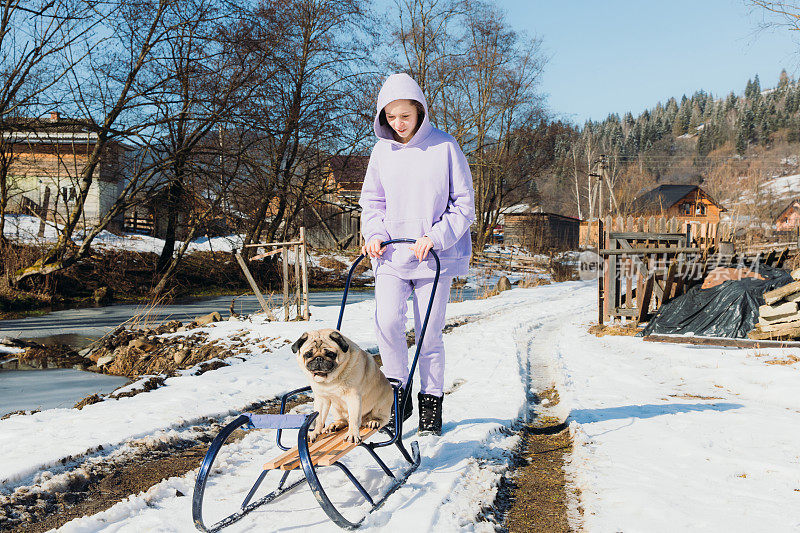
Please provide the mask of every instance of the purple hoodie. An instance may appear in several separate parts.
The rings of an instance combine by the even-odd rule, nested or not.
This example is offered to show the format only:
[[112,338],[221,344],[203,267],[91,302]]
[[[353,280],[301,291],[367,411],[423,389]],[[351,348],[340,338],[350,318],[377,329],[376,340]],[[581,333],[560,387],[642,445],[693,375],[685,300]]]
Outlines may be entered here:
[[[389,75],[378,94],[374,131],[379,139],[372,150],[362,189],[359,203],[362,208],[362,232],[367,242],[377,237],[383,241],[395,238],[418,238],[426,235],[431,239],[440,258],[442,275],[463,276],[467,274],[471,251],[471,239],[469,228],[475,218],[473,185],[468,163],[456,140],[450,135],[433,127],[429,122],[427,102],[419,85],[407,73]],[[408,244],[389,245],[380,259],[372,259],[375,274],[386,273],[405,279],[432,278],[435,273],[435,262],[430,253],[425,261],[418,262]],[[399,99],[417,100],[425,107],[425,116],[418,130],[409,142],[404,144],[394,140],[391,127],[379,125],[379,114],[388,103]]]

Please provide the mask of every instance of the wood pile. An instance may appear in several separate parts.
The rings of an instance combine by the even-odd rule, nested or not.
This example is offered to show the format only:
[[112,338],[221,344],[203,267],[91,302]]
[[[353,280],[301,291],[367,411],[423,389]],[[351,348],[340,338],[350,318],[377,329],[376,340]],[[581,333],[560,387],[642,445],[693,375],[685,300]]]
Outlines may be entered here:
[[760,340],[769,339],[787,339],[800,338],[800,310],[797,305],[800,301],[800,268],[791,273],[794,282],[764,293],[765,304],[759,307],[759,320],[755,328],[747,335],[752,339]]

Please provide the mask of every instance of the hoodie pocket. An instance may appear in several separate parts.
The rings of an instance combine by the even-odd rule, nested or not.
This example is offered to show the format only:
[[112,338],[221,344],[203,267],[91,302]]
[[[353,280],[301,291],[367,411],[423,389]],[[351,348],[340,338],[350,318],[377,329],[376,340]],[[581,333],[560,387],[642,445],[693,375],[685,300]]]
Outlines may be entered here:
[[[415,240],[423,236],[430,226],[424,219],[408,219],[396,220],[384,219],[385,226],[391,238],[394,239],[406,238]],[[410,248],[411,243],[397,243],[389,247],[389,253],[384,255],[385,259],[397,265],[416,263],[418,262]]]
[[429,228],[424,219],[406,219],[396,220],[386,219],[384,222],[389,234],[392,239],[402,238],[417,239],[423,236]]

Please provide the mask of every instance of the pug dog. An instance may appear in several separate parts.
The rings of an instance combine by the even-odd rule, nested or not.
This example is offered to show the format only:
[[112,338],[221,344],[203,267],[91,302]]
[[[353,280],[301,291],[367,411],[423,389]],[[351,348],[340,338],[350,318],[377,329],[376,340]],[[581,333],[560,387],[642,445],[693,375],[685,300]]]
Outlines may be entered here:
[[[314,394],[314,409],[319,413],[309,437],[312,442],[324,432],[334,432],[348,426],[345,441],[357,444],[361,442],[359,429],[363,425],[370,428],[380,428],[388,424],[393,404],[393,389],[371,355],[363,350],[336,330],[330,328],[305,332],[291,347],[296,356],[299,365],[308,378]],[[337,415],[329,426],[323,426],[332,405]]]

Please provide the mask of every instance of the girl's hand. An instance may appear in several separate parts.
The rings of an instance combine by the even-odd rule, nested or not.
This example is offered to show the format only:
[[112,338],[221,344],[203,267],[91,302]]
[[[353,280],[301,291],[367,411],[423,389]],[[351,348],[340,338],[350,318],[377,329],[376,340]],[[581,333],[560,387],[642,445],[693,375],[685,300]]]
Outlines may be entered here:
[[433,248],[434,245],[432,240],[428,236],[424,236],[416,240],[416,242],[409,247],[413,250],[415,257],[420,261],[424,260],[427,256],[429,251]]
[[368,255],[369,257],[376,258],[382,255],[386,247],[381,247],[381,239],[377,238],[374,238],[363,246],[361,250],[362,255]]

